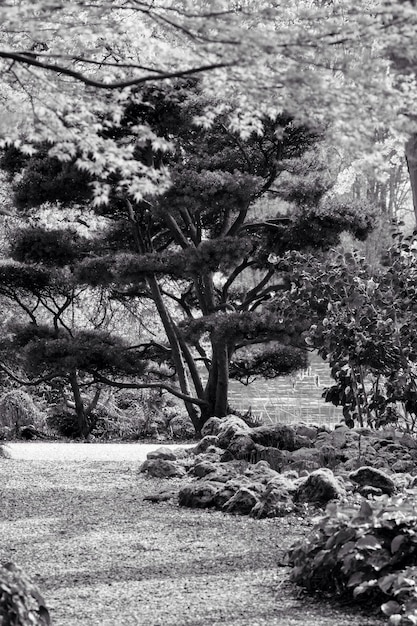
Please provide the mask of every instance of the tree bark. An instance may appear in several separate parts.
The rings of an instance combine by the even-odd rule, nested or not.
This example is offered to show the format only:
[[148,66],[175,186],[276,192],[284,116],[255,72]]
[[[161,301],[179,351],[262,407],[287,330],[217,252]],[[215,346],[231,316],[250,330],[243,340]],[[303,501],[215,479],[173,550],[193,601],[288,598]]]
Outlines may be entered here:
[[76,371],[72,371],[69,376],[69,380],[73,395],[75,403],[75,407],[79,431],[81,436],[86,439],[90,433],[90,430],[80,389],[78,382],[77,375]]

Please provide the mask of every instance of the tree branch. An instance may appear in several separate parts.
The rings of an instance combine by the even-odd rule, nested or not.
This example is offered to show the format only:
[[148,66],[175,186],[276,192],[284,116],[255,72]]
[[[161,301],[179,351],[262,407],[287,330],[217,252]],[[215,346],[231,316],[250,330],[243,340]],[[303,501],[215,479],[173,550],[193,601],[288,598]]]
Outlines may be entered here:
[[179,78],[204,72],[227,67],[231,67],[235,63],[215,63],[193,68],[171,72],[163,72],[157,73],[143,76],[129,79],[106,83],[102,81],[92,79],[80,72],[71,69],[67,67],[39,60],[25,54],[8,51],[0,51],[0,58],[10,59],[23,65],[32,66],[52,72],[70,77],[88,86],[101,89],[115,90],[142,84],[150,81],[171,79],[172,78]]
[[130,383],[112,380],[98,373],[94,373],[94,379],[98,382],[114,387],[122,389],[124,388],[129,389],[143,389],[147,388],[154,389],[162,389],[167,391],[171,394],[187,402],[200,406],[206,406],[207,404],[204,400],[198,399],[183,393],[179,390],[165,383],[160,382],[138,383]]

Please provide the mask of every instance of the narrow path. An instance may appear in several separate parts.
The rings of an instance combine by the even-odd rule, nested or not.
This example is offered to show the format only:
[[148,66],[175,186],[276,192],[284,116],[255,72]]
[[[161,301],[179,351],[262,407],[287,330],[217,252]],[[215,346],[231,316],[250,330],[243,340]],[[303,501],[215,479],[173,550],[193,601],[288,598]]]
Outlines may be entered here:
[[[22,460],[65,461],[132,461],[143,462],[146,458],[147,453],[165,445],[160,443],[154,444],[132,443],[90,443],[42,442],[35,441],[33,442],[24,442],[8,443],[7,446],[11,454],[11,459]],[[168,446],[173,448],[184,447],[191,447],[195,444],[168,444]]]

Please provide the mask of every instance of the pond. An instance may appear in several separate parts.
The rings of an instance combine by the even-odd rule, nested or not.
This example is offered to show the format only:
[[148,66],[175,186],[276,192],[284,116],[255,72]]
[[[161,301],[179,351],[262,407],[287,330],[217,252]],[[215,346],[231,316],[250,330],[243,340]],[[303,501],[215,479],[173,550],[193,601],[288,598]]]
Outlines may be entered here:
[[341,407],[337,407],[325,402],[322,397],[323,389],[335,383],[331,378],[328,364],[315,354],[311,354],[310,359],[310,365],[308,369],[299,372],[290,376],[280,377],[273,380],[260,380],[246,386],[236,381],[231,381],[229,397],[231,406],[241,411],[245,411],[251,408],[252,414],[266,421],[285,423],[292,423],[301,421],[311,424],[326,424],[330,426],[339,423],[343,419]]

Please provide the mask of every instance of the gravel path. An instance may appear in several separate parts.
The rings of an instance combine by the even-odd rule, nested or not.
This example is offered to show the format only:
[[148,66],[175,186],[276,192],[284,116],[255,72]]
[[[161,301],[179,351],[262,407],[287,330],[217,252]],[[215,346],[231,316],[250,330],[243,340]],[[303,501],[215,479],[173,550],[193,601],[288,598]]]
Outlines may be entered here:
[[[12,458],[18,460],[66,461],[132,461],[143,462],[146,458],[147,453],[160,447],[166,444],[118,443],[97,443],[91,444],[85,443],[47,442],[39,442],[16,443],[8,443],[7,448],[10,452]],[[192,444],[169,444],[169,447],[177,448],[180,447],[192,447]]]

